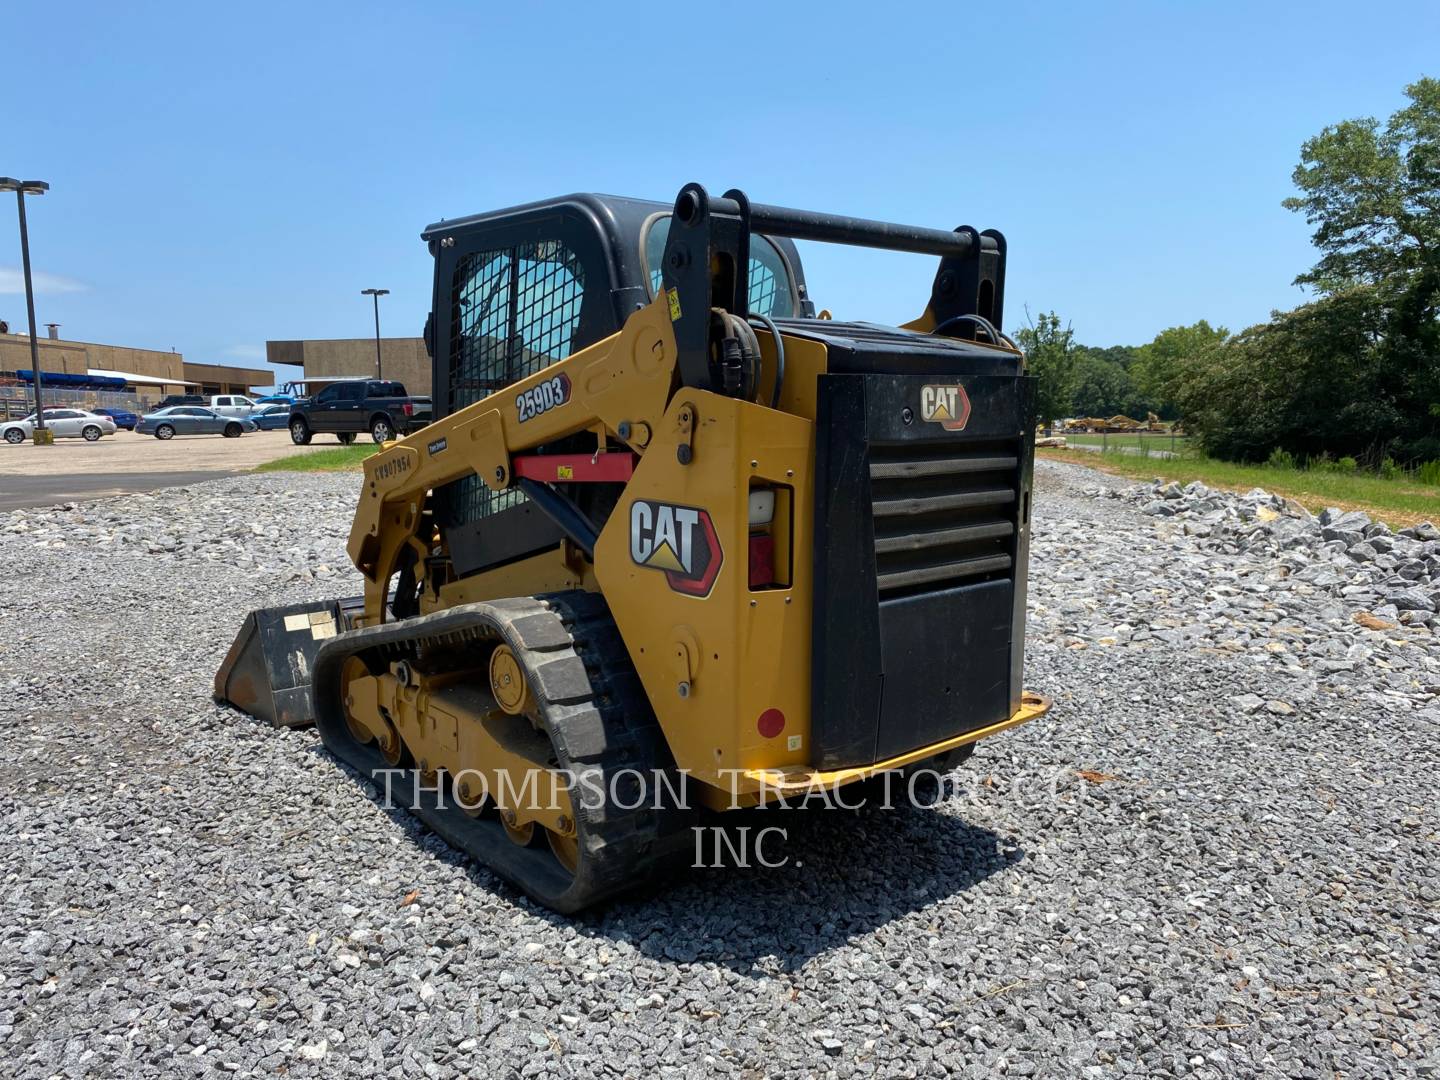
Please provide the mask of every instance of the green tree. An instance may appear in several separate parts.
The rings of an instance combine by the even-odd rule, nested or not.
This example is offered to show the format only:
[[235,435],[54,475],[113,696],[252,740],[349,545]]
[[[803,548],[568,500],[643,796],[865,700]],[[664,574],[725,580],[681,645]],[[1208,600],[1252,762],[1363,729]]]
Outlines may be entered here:
[[1440,79],[1422,78],[1404,90],[1411,104],[1392,115],[1384,127],[1374,118],[1350,120],[1329,127],[1303,144],[1300,163],[1292,177],[1301,194],[1284,201],[1286,208],[1302,212],[1315,230],[1311,239],[1322,254],[1317,264],[1295,281],[1328,292],[1352,283],[1383,284],[1392,289],[1408,288],[1418,274],[1433,278],[1440,268]]
[[1047,424],[1071,414],[1077,356],[1072,327],[1067,324],[1062,328],[1059,316],[1053,312],[1041,313],[1029,325],[1018,330],[1013,336],[1026,355],[1028,372],[1037,378],[1036,417],[1042,423]]
[[1178,403],[1184,381],[1208,362],[1215,347],[1224,343],[1231,336],[1224,327],[1211,327],[1207,321],[1201,320],[1193,325],[1174,327],[1161,331],[1148,345],[1141,346],[1132,372],[1137,388],[1158,414],[1171,420],[1181,413]]
[[1406,427],[1416,388],[1410,382],[1419,372],[1405,372],[1393,362],[1388,331],[1391,313],[1376,286],[1356,284],[1289,312],[1275,312],[1270,322],[1253,327],[1206,355],[1206,362],[1188,371],[1180,384],[1180,405],[1188,427],[1208,453],[1231,459],[1259,460],[1278,446],[1302,458],[1326,453],[1351,456],[1378,465]]
[[1321,293],[1316,300],[1224,341],[1223,331],[1209,344],[1168,330],[1143,350],[1135,375],[1145,390],[1170,398],[1207,451],[1227,458],[1264,458],[1277,446],[1301,457],[1325,453],[1379,463],[1388,455],[1407,461],[1440,459],[1440,168],[1440,81],[1426,78],[1405,88],[1409,104],[1382,124],[1374,119],[1351,120],[1329,127],[1303,145],[1294,180],[1301,193],[1284,204],[1306,215],[1320,259],[1296,281]]
[[1128,372],[1132,369],[1138,357],[1138,349],[1133,346],[1120,345],[1102,348],[1089,346],[1079,346],[1084,350],[1103,362],[1118,366]]
[[[1314,229],[1312,240],[1322,255],[1314,266],[1295,280],[1323,293],[1322,300],[1277,320],[1280,338],[1317,323],[1354,347],[1340,356],[1316,335],[1307,346],[1334,363],[1327,371],[1310,370],[1311,379],[1339,372],[1355,376],[1335,402],[1340,417],[1330,441],[1363,437],[1346,418],[1371,417],[1360,426],[1373,455],[1383,446],[1402,457],[1433,458],[1440,455],[1440,297],[1440,80],[1424,77],[1404,88],[1408,104],[1382,124],[1374,118],[1350,120],[1327,128],[1305,143],[1293,179],[1301,194],[1285,201],[1285,207],[1303,213]],[[1304,414],[1309,385],[1295,387],[1295,411]],[[1346,319],[1362,324],[1365,340],[1358,343]]]
[[1076,416],[1107,417],[1122,413],[1143,421],[1152,409],[1147,399],[1136,388],[1130,369],[1138,350],[1128,346],[1114,346],[1103,349],[1081,345],[1076,347],[1075,383],[1072,395],[1072,409]]

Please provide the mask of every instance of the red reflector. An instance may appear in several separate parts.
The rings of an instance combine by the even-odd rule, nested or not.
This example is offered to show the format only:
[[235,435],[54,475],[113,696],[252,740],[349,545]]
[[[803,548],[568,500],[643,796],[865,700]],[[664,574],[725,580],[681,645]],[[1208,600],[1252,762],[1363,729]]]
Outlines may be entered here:
[[753,533],[749,539],[749,587],[754,588],[774,584],[774,540],[771,535],[764,533]]
[[757,730],[762,737],[773,738],[777,736],[783,731],[785,724],[785,717],[782,711],[776,708],[769,708],[762,713],[757,722]]

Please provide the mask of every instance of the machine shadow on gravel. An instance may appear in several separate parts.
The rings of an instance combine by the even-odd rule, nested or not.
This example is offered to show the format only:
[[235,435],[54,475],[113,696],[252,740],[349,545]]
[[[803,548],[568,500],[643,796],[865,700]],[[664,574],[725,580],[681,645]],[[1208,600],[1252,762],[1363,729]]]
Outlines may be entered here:
[[778,866],[695,866],[675,876],[667,894],[629,896],[575,925],[581,932],[624,940],[655,960],[720,963],[744,975],[794,971],[813,958],[937,902],[965,892],[1023,860],[1024,850],[991,830],[968,823],[952,810],[897,805],[893,808],[754,810],[722,823],[726,830],[780,828],[786,836],[765,853]]
[[[505,896],[544,921],[594,937],[623,942],[659,961],[720,963],[743,975],[794,971],[818,955],[977,885],[1024,860],[1025,852],[1010,839],[958,817],[954,806],[912,806],[899,799],[891,809],[871,804],[857,810],[818,807],[740,811],[703,819],[702,865],[681,869],[593,912],[565,918],[534,904],[503,880],[450,845],[400,805],[389,805],[368,779],[333,757],[319,743],[307,750],[335,767],[412,840],[441,860],[463,870],[478,887]],[[764,829],[774,830],[764,843],[765,864],[738,864],[730,852],[753,849],[754,837]],[[731,841],[716,864],[716,829],[729,833]]]

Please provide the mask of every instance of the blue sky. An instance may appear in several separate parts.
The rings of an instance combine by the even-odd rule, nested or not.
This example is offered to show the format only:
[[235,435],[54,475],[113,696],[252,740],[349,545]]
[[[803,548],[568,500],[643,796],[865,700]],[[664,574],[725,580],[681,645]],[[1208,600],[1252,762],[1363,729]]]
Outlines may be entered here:
[[[419,334],[429,305],[431,262],[417,235],[427,222],[580,189],[669,199],[690,179],[719,192],[736,185],[760,201],[943,227],[997,227],[1008,235],[1007,329],[1037,309],[1058,310],[1087,344],[1141,343],[1165,327],[1205,318],[1237,330],[1304,299],[1290,281],[1314,260],[1304,219],[1281,208],[1302,140],[1344,117],[1391,114],[1414,77],[1440,74],[1440,5],[1430,3],[962,4],[827,4],[781,13],[779,4],[715,6],[687,25],[687,5],[515,4],[17,4],[6,11],[4,79],[30,93],[7,94],[0,118],[0,173],[49,180],[53,192],[31,204],[32,260],[41,282],[37,316],[75,339],[178,350],[194,361],[256,364],[267,339],[362,336],[372,332],[366,285],[390,288],[381,312],[386,336]],[[902,322],[923,308],[934,266],[929,258],[805,245],[811,294],[838,316]],[[24,325],[15,212],[0,202],[0,318]]]

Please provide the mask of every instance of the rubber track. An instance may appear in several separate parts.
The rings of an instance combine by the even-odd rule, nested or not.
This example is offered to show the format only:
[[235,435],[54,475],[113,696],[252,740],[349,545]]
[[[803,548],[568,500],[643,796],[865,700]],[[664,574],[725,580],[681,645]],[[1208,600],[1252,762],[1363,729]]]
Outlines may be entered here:
[[[574,913],[651,880],[680,860],[690,846],[689,813],[670,807],[656,809],[651,779],[657,770],[673,769],[668,747],[603,599],[579,591],[461,605],[436,613],[346,632],[327,641],[315,658],[313,687],[317,726],[328,750],[386,792],[385,770],[391,770],[391,799],[410,810],[443,838],[543,904],[563,913]],[[469,817],[446,796],[419,789],[413,770],[403,780],[385,763],[376,747],[356,742],[346,725],[339,678],[345,659],[358,656],[376,672],[399,659],[413,660],[428,650],[477,650],[469,665],[481,667],[490,645],[508,642],[524,668],[560,767],[581,773],[591,769],[607,795],[603,801],[571,793],[582,849],[578,873],[572,879],[546,847],[522,848],[510,841],[497,820]],[[647,798],[632,810],[641,793],[638,777],[645,777]]]

